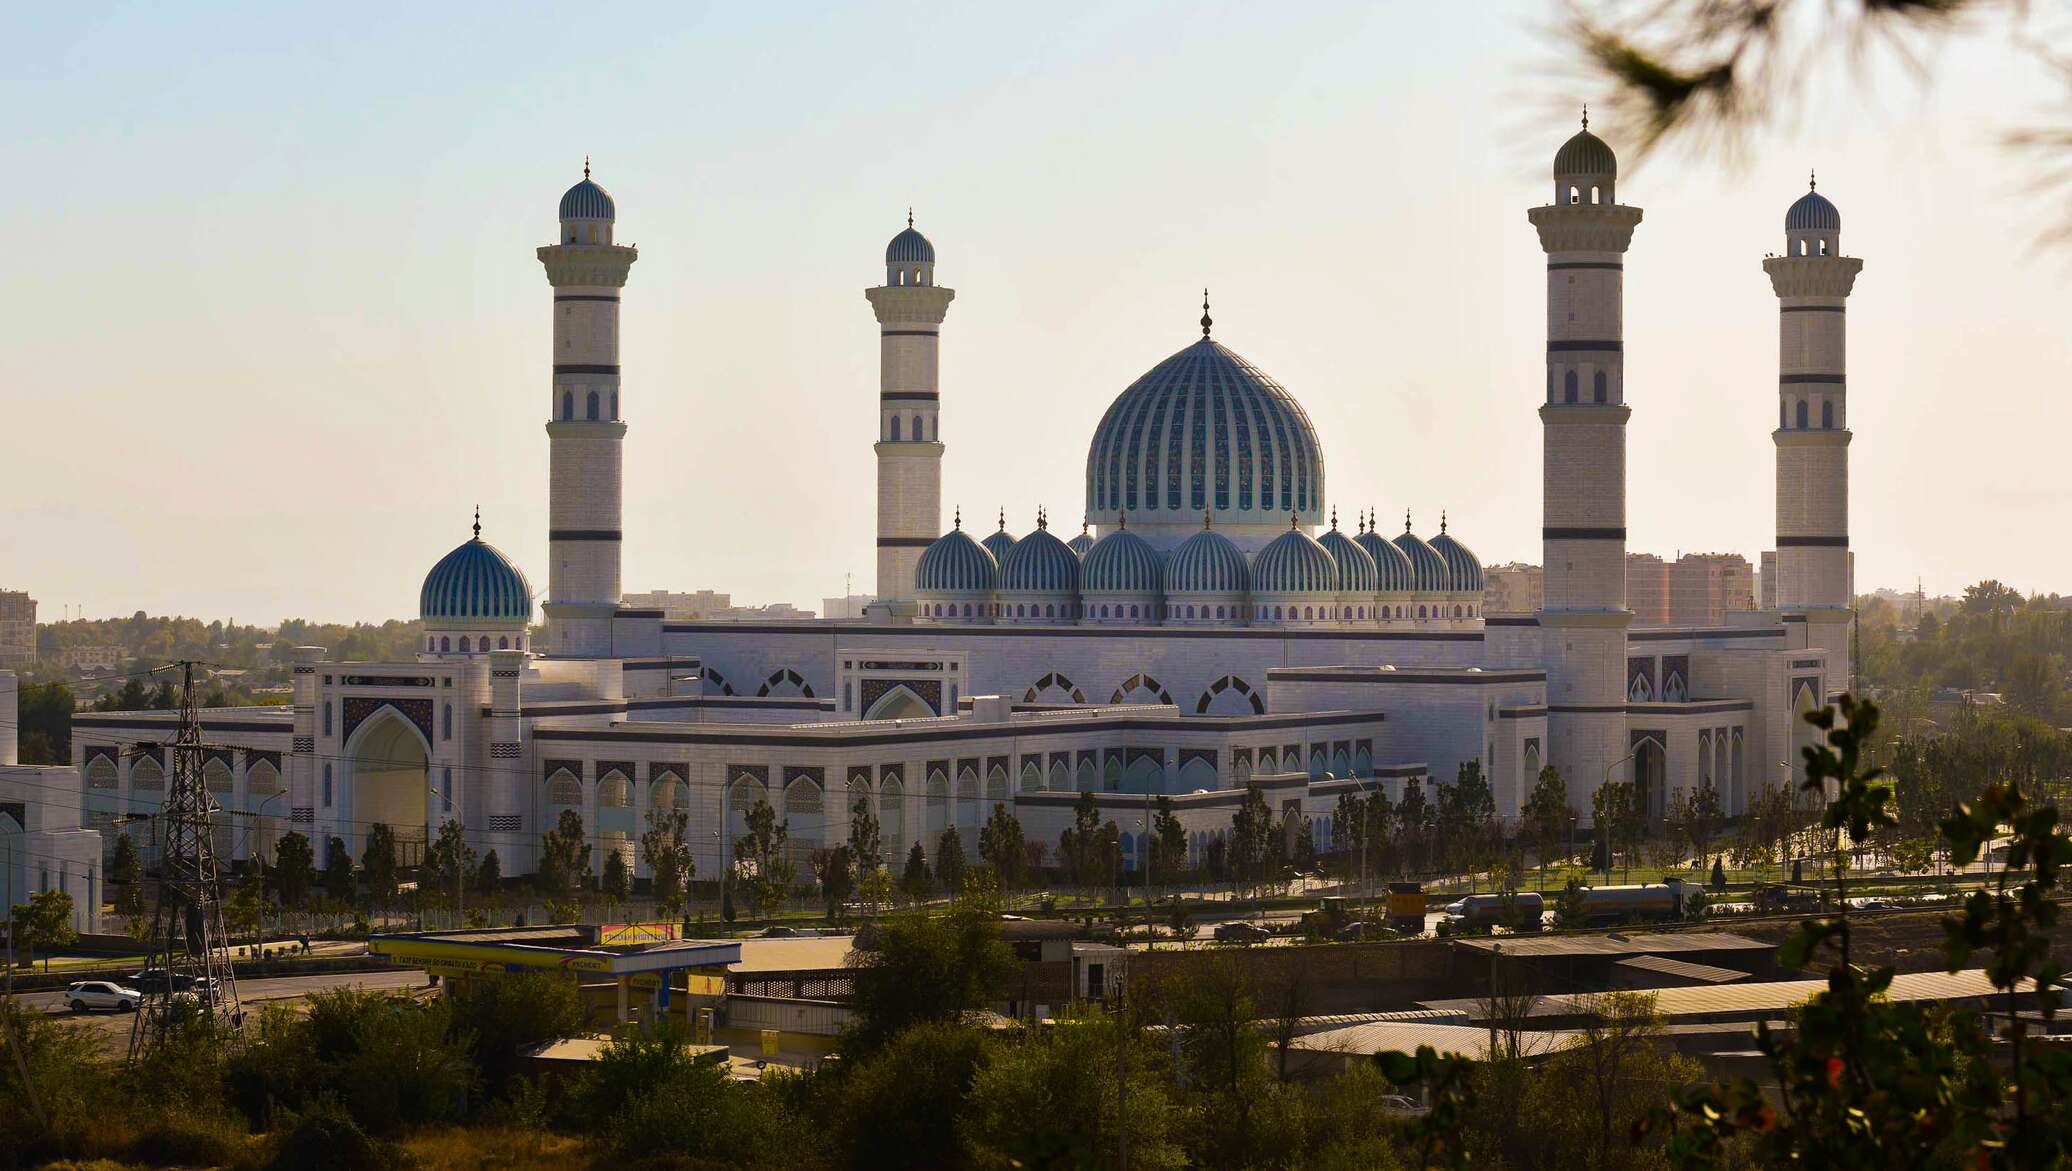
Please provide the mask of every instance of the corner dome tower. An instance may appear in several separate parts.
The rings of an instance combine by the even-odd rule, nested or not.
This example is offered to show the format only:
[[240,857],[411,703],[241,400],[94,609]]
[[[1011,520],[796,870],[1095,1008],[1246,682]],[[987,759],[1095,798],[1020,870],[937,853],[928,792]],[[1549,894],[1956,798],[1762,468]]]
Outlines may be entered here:
[[1586,106],[1581,120],[1582,128],[1562,145],[1555,156],[1552,169],[1555,191],[1553,204],[1614,204],[1617,173],[1617,157],[1608,144],[1589,131],[1588,111]]
[[1787,242],[1785,254],[1789,256],[1840,256],[1839,237],[1841,219],[1838,208],[1817,190],[1817,176],[1810,173],[1808,191],[1792,204],[1787,212],[1785,223]]
[[471,539],[442,557],[425,576],[420,593],[420,615],[425,629],[427,654],[481,653],[496,649],[529,649],[529,625],[532,613],[532,597],[526,576],[501,551],[481,540],[478,510]]
[[932,285],[936,254],[932,243],[913,226],[913,212],[909,209],[906,227],[892,238],[886,247],[885,259],[887,270],[886,285],[893,286]]
[[586,157],[584,168],[584,178],[564,193],[559,203],[558,216],[561,223],[561,242],[569,244],[612,244],[616,214],[615,201],[607,191],[591,179],[589,161]]
[[1116,397],[1098,425],[1089,448],[1086,481],[1087,515],[1126,514],[1133,529],[1156,547],[1169,550],[1198,530],[1203,516],[1241,549],[1259,550],[1278,536],[1291,512],[1306,526],[1318,526],[1323,515],[1324,461],[1314,426],[1291,394],[1243,358],[1212,339],[1205,300],[1201,338],[1153,367]]

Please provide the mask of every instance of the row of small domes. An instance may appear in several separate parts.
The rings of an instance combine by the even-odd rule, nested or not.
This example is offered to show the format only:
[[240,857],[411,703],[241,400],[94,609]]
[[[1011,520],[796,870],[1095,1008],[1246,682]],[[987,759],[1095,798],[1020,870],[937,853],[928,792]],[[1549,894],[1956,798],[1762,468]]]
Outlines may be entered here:
[[1037,530],[1017,540],[1002,527],[980,542],[961,529],[961,515],[954,528],[925,549],[916,568],[916,593],[969,595],[994,593],[1177,595],[1337,594],[1482,592],[1483,569],[1474,554],[1444,530],[1428,543],[1408,529],[1391,542],[1363,521],[1355,537],[1333,528],[1318,540],[1293,525],[1248,559],[1230,539],[1207,525],[1164,554],[1122,524],[1095,540],[1087,532],[1067,543],[1049,532],[1046,518],[1039,517]]

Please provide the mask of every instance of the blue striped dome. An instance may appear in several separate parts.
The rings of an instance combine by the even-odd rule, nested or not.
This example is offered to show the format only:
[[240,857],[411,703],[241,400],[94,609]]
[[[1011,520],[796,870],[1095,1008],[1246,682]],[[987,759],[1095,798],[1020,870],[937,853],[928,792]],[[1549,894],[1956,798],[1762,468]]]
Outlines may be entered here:
[[958,527],[932,542],[923,552],[916,565],[916,593],[988,593],[993,589],[998,570],[997,562],[990,552]]
[[1228,538],[1212,529],[1206,528],[1190,536],[1171,551],[1166,562],[1165,584],[1168,594],[1214,594],[1243,595],[1249,592],[1250,570],[1243,554]]
[[1082,569],[1082,590],[1087,593],[1159,594],[1163,592],[1163,560],[1158,551],[1142,538],[1124,528],[1118,528],[1095,541],[1084,559]]
[[1558,151],[1553,164],[1553,174],[1556,179],[1572,175],[1615,176],[1617,171],[1616,156],[1608,144],[1585,128],[1565,142]]
[[1083,523],[1082,532],[1067,542],[1067,546],[1078,556],[1083,560],[1096,542],[1087,530],[1087,526]]
[[442,558],[426,576],[420,592],[420,615],[425,621],[490,619],[524,623],[531,620],[532,606],[529,584],[523,573],[500,551],[479,539],[479,523],[476,536]]
[[909,224],[888,243],[885,260],[889,263],[933,263],[936,258],[932,243]]
[[611,195],[599,185],[588,178],[586,169],[586,177],[563,194],[559,206],[559,218],[563,220],[580,219],[615,220],[615,203]]
[[1331,553],[1321,544],[1299,529],[1292,527],[1259,551],[1252,563],[1253,594],[1277,594],[1300,593],[1335,594],[1339,592],[1339,569]]
[[1416,592],[1432,593],[1449,591],[1450,585],[1450,572],[1445,559],[1431,546],[1410,531],[1406,520],[1406,530],[1395,539],[1394,545],[1406,555],[1412,566],[1413,574],[1411,589]]
[[1378,531],[1368,528],[1355,537],[1355,542],[1375,559],[1378,572],[1378,590],[1382,592],[1412,592],[1415,588],[1415,569],[1409,557],[1398,547],[1379,535]]
[[982,543],[987,551],[991,554],[997,563],[1004,565],[1007,556],[1017,542],[1017,538],[1005,530],[1003,515],[1000,528],[983,539]]
[[1127,514],[1133,521],[1179,524],[1211,515],[1218,526],[1275,524],[1296,512],[1309,524],[1320,523],[1325,470],[1320,445],[1310,419],[1287,391],[1233,352],[1205,337],[1164,360],[1125,389],[1103,416],[1090,445],[1085,483],[1088,515]]
[[1450,588],[1456,592],[1481,592],[1485,586],[1482,566],[1475,554],[1448,533],[1442,518],[1442,532],[1429,543],[1430,548],[1437,552],[1447,565]]
[[1332,556],[1339,570],[1341,592],[1352,594],[1369,594],[1379,591],[1379,568],[1373,556],[1353,539],[1334,527],[1318,541]]
[[1000,566],[1000,589],[1005,592],[1076,594],[1079,588],[1081,566],[1078,558],[1065,543],[1053,535],[1039,521],[1039,528],[1015,543]]
[[1801,230],[1840,231],[1839,211],[1834,204],[1815,190],[1810,190],[1788,209],[1785,227],[1788,231]]

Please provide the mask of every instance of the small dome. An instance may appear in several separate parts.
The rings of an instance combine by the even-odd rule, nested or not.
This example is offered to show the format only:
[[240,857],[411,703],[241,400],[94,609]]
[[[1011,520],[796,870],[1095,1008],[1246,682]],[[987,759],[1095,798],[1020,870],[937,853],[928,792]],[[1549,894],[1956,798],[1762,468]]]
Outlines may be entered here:
[[1212,529],[1204,528],[1189,537],[1172,550],[1166,561],[1165,583],[1168,594],[1213,594],[1242,595],[1249,592],[1250,571],[1243,554],[1226,536]]
[[892,238],[887,247],[885,260],[888,264],[907,263],[933,263],[936,258],[932,242],[910,225]]
[[1015,542],[1000,565],[1000,590],[1010,592],[1073,594],[1078,593],[1081,567],[1078,557],[1065,544],[1039,523],[1038,529]]
[[530,587],[523,573],[499,550],[479,539],[479,521],[473,538],[443,557],[426,576],[420,594],[420,616],[427,621],[470,620],[500,620],[523,624],[530,621],[532,610]]
[[1341,592],[1352,594],[1369,594],[1379,591],[1380,571],[1374,557],[1355,540],[1337,529],[1335,526],[1318,541],[1332,556],[1339,570]]
[[1082,532],[1066,543],[1068,547],[1083,560],[1096,542],[1088,531],[1088,526],[1083,522]]
[[998,530],[984,538],[982,544],[997,562],[1004,565],[1007,556],[1017,542],[1017,538],[1005,530],[1003,510],[1000,520]]
[[1430,548],[1436,551],[1446,563],[1451,589],[1456,592],[1481,592],[1485,586],[1482,565],[1476,555],[1447,532],[1445,523],[1442,518],[1442,532],[1429,543]]
[[615,220],[615,202],[608,192],[588,178],[587,165],[585,178],[566,192],[561,198],[559,206],[559,218],[563,220],[580,219]]
[[1378,590],[1384,592],[1410,592],[1414,590],[1415,570],[1409,556],[1370,527],[1353,538],[1376,562],[1378,573]]
[[916,593],[989,593],[994,587],[999,566],[992,554],[958,527],[932,542],[923,552],[916,565]]
[[1553,174],[1556,179],[1571,175],[1616,176],[1617,170],[1616,156],[1608,144],[1587,130],[1587,121],[1584,128],[1562,145],[1554,159]]
[[1406,519],[1406,530],[1393,541],[1396,547],[1406,555],[1412,566],[1413,574],[1411,589],[1416,592],[1427,593],[1447,592],[1450,588],[1450,571],[1444,558],[1430,545],[1409,530]]
[[1118,528],[1095,541],[1083,561],[1081,579],[1083,592],[1090,593],[1159,594],[1163,593],[1163,558],[1147,541],[1124,528]]
[[1830,201],[1815,190],[1810,190],[1788,209],[1785,226],[1788,231],[1806,230],[1827,231],[1840,231],[1840,212]]
[[1330,551],[1298,528],[1292,527],[1259,551],[1252,562],[1252,578],[1255,594],[1277,594],[1300,593],[1335,594],[1339,592],[1339,568]]

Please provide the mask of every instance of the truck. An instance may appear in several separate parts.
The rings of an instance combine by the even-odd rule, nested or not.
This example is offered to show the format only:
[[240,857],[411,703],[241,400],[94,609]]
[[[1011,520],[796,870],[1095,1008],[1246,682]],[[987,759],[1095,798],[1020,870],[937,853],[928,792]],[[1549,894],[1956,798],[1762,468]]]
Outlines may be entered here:
[[1543,897],[1538,892],[1513,892],[1509,894],[1473,894],[1444,907],[1450,932],[1480,932],[1498,926],[1521,932],[1535,932],[1542,929],[1545,906]]
[[1421,883],[1413,881],[1397,881],[1388,883],[1387,919],[1389,928],[1415,935],[1423,934],[1426,912],[1426,900]]
[[1579,888],[1577,894],[1581,901],[1582,926],[1611,926],[1640,922],[1672,921],[1691,917],[1700,905],[1704,890],[1700,885],[1673,878],[1658,884],[1637,884]]

